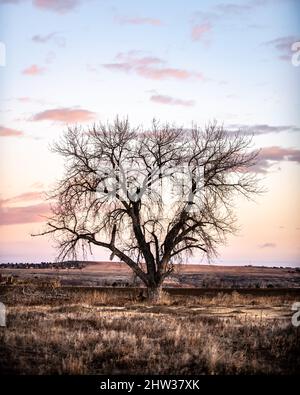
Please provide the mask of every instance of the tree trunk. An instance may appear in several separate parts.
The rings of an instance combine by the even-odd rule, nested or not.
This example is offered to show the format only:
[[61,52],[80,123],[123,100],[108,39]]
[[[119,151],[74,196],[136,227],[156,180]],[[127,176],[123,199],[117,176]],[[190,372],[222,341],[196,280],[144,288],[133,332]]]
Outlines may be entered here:
[[161,299],[162,289],[162,285],[155,285],[157,286],[152,286],[147,288],[148,297],[148,301],[154,304],[159,303],[160,299]]

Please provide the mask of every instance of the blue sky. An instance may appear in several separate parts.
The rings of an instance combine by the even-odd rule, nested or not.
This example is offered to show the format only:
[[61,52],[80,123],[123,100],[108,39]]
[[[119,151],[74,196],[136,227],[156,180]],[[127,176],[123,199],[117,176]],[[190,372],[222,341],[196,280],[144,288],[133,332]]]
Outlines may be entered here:
[[[3,236],[0,251],[0,260],[15,259],[22,254],[32,259],[38,250],[42,258],[53,255],[53,250],[46,242],[33,240],[28,236],[31,230],[43,225],[36,215],[46,210],[40,200],[30,201],[27,193],[38,193],[47,189],[62,172],[62,162],[49,151],[49,143],[58,138],[67,125],[77,123],[84,124],[113,118],[117,114],[129,117],[132,123],[148,125],[153,117],[189,126],[193,121],[203,125],[214,118],[230,128],[249,128],[255,133],[254,144],[263,149],[264,175],[269,192],[261,199],[258,209],[256,204],[239,202],[239,221],[243,229],[240,238],[230,240],[228,246],[220,252],[223,262],[256,263],[279,261],[294,265],[300,261],[299,236],[300,220],[297,205],[299,195],[300,129],[300,68],[292,64],[291,44],[300,40],[300,2],[295,0],[197,1],[176,1],[45,0],[0,0],[0,41],[6,45],[6,66],[0,66],[0,171],[1,181],[0,232]],[[261,219],[265,226],[257,233],[256,226]],[[263,218],[255,216],[260,211]]]

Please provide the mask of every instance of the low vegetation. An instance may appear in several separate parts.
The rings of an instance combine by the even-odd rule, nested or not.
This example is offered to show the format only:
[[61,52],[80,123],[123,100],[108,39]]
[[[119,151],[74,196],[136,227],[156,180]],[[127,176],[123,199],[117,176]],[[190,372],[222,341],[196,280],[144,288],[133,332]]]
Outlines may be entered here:
[[30,287],[24,288],[11,286],[0,289],[1,300],[7,304],[7,328],[0,328],[0,371],[5,374],[118,374],[258,374],[288,374],[300,372],[300,352],[299,329],[291,325],[291,305],[296,297],[286,295],[264,296],[242,295],[236,292],[229,295],[217,294],[213,297],[201,296],[171,295],[164,293],[160,305],[148,305],[141,294],[122,293],[115,289],[102,291],[84,289],[74,292],[60,288]]

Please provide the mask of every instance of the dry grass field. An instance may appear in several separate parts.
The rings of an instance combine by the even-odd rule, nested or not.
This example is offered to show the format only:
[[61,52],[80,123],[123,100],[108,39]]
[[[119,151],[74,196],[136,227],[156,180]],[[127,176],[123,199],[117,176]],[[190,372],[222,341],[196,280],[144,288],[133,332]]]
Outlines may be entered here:
[[147,304],[137,292],[114,289],[79,289],[40,286],[6,286],[0,288],[0,298],[7,306],[7,328],[0,328],[0,372],[6,374],[190,374],[296,374],[300,372],[300,342],[299,329],[291,325],[292,303],[300,300],[300,294],[254,295],[237,293],[193,296],[164,294],[161,304],[153,306]]
[[[300,287],[300,268],[294,268],[265,267],[245,266],[228,266],[189,264],[184,264],[180,265],[176,265],[175,270],[171,277],[167,279],[165,285],[180,288],[188,288],[192,287],[201,288],[267,288],[265,287],[275,288],[279,287],[286,288],[291,288]],[[12,275],[16,281],[26,279],[30,280],[34,277],[44,279],[54,278],[59,279],[62,285],[79,286],[126,286],[134,285],[134,280],[131,269],[125,264],[120,262],[84,262],[85,266],[81,269],[17,269],[0,269],[0,276]]]

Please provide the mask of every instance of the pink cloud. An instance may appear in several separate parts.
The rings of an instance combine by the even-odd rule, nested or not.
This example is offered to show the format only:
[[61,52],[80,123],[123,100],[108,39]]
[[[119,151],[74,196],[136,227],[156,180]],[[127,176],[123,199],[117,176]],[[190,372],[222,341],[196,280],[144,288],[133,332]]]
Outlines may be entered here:
[[66,13],[72,10],[78,6],[80,2],[79,0],[33,0],[33,4],[38,8],[42,10],[47,10],[55,12],[62,14]]
[[34,76],[39,75],[44,73],[45,69],[45,68],[37,66],[37,65],[34,64],[30,66],[22,71],[23,74],[26,75]]
[[30,103],[34,104],[43,105],[49,104],[47,105],[53,104],[49,102],[44,100],[45,99],[38,99],[26,96],[23,97],[16,97],[16,99],[18,102],[25,103]]
[[108,64],[104,64],[103,67],[112,70],[116,71],[129,72],[133,72],[145,78],[158,80],[167,79],[171,78],[172,79],[184,80],[192,78],[203,79],[203,75],[200,73],[178,68],[164,67],[165,61],[159,58],[153,57],[138,57],[136,52],[130,52],[128,53],[122,53],[118,54],[116,58],[119,62]]
[[24,134],[23,132],[18,130],[5,127],[1,126],[0,127],[0,137],[20,137],[24,136]]
[[273,146],[271,147],[263,148],[260,153],[260,158],[265,159],[263,160],[279,161],[283,160],[292,161],[300,163],[300,151],[299,149],[291,148],[285,148],[277,146]]
[[300,150],[293,148],[285,148],[277,146],[272,146],[270,147],[266,147],[260,150],[257,164],[252,167],[252,171],[260,173],[266,173],[274,164],[274,162],[286,161],[293,162],[300,164]]
[[24,202],[36,200],[40,200],[42,196],[43,192],[39,191],[34,191],[32,192],[26,192],[19,195],[15,196],[14,197],[1,200],[2,205],[3,204],[7,204]]
[[27,223],[41,222],[45,221],[45,217],[50,215],[50,209],[49,204],[43,203],[22,207],[3,207],[0,203],[0,225],[11,225]]
[[131,18],[121,17],[123,18],[119,18],[119,23],[124,24],[130,24],[137,25],[148,24],[154,26],[158,26],[162,25],[162,24],[161,20],[156,18],[140,17],[135,17]]
[[210,31],[211,31],[211,24],[208,22],[204,22],[206,23],[199,24],[194,26],[192,30],[192,38],[194,41],[198,41],[202,39],[205,34]]
[[[79,5],[80,4],[82,0],[32,0],[32,4],[37,8],[41,10],[52,11],[57,13],[62,14],[69,12]],[[0,0],[0,4],[19,4],[24,3],[28,0]]]
[[187,100],[177,99],[169,96],[163,95],[152,95],[150,99],[152,101],[163,104],[174,105],[188,106],[192,106],[196,103],[192,100]]
[[79,122],[83,122],[91,120],[95,118],[95,113],[84,109],[64,108],[55,108],[57,109],[52,109],[40,112],[34,115],[33,121],[41,121],[45,120],[52,121],[56,121],[70,123]]
[[138,74],[146,78],[159,80],[163,79],[167,79],[170,78],[183,80],[188,79],[192,77],[196,77],[199,78],[202,76],[200,74],[192,73],[186,70],[180,69],[170,68],[166,68],[156,69],[149,67],[138,68]]
[[17,98],[18,101],[23,102],[30,102],[31,100],[31,98],[29,97],[21,97]]

